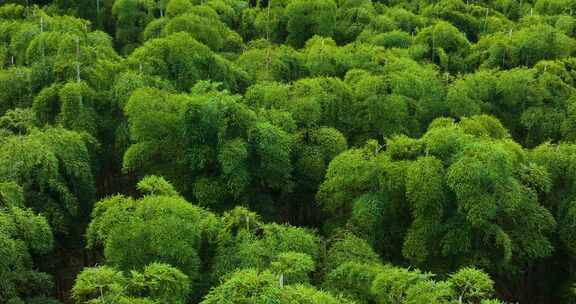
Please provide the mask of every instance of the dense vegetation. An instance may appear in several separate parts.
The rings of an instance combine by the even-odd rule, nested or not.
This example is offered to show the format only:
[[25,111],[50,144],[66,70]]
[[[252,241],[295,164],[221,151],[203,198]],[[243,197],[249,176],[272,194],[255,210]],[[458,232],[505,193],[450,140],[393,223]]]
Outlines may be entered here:
[[576,303],[576,31],[576,0],[4,0],[0,6],[0,303],[172,304],[424,304]]

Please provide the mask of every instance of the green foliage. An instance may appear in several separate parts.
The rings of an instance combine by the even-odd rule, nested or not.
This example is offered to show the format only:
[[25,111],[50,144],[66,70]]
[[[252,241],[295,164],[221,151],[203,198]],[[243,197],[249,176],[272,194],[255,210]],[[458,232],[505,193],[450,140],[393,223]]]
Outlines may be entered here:
[[433,275],[429,273],[424,273],[418,270],[411,270],[403,268],[386,266],[378,268],[376,276],[371,277],[371,293],[377,299],[378,303],[476,303],[487,301],[491,301],[490,297],[493,290],[492,281],[483,271],[470,268],[464,268],[451,275],[449,279],[445,281],[437,281],[433,279]]
[[82,136],[74,132],[59,128],[50,128],[43,131],[35,130],[27,135],[20,135],[8,136],[0,142],[0,181],[13,181],[22,186],[26,200],[26,206],[45,215],[60,240],[75,240],[80,236],[74,232],[82,229],[82,223],[85,219],[86,211],[95,194],[90,155],[87,148],[87,140]]
[[225,281],[219,286],[211,291],[201,303],[206,304],[216,303],[220,304],[263,303],[277,303],[286,304],[290,303],[301,304],[345,304],[351,302],[334,296],[328,293],[303,285],[290,285],[284,287],[280,285],[278,276],[268,271],[258,272],[253,269],[245,269],[234,273]]
[[303,56],[292,48],[284,45],[278,46],[273,46],[261,41],[257,41],[263,43],[251,46],[238,57],[237,62],[238,66],[245,70],[253,81],[282,81],[287,82],[296,80],[308,74],[304,61]]
[[[88,22],[84,20],[68,16],[51,16],[40,10],[35,10],[33,17],[29,16],[24,20],[17,22],[3,23],[3,40],[6,46],[4,57],[5,62],[9,64],[11,70],[18,73],[12,81],[18,80],[19,84],[13,83],[13,88],[7,92],[12,94],[20,91],[21,95],[25,93],[24,88],[31,93],[37,93],[43,88],[57,81],[82,80],[87,81],[91,86],[101,89],[110,85],[112,78],[118,69],[119,56],[114,52],[112,39],[104,32],[90,30]],[[21,99],[21,102],[29,101],[29,99]]]
[[0,303],[57,303],[47,296],[56,294],[62,302],[78,265],[105,265],[80,271],[71,299],[80,303],[352,303],[501,303],[493,295],[515,303],[569,303],[573,301],[576,212],[576,25],[574,0],[315,0],[5,0],[0,6]]
[[114,2],[112,9],[112,13],[116,21],[116,37],[117,41],[124,45],[124,52],[129,53],[134,49],[141,38],[140,33],[143,29],[144,25],[151,20],[152,1],[140,0],[119,0]]
[[[124,154],[123,166],[125,170],[134,170],[140,168],[145,168],[147,173],[165,176],[179,185],[177,178],[177,173],[184,164],[180,165],[184,160],[182,156],[183,151],[177,147],[182,141],[182,123],[179,124],[189,98],[183,95],[171,95],[166,92],[156,89],[146,88],[134,91],[127,103],[124,110],[128,118],[130,137],[133,143]],[[169,161],[170,166],[166,165]]]
[[33,108],[37,114],[37,119],[43,124],[58,124],[67,129],[82,132],[86,132],[92,134],[96,134],[97,130],[97,115],[95,110],[97,107],[97,100],[96,93],[85,83],[70,82],[63,85],[53,85],[41,91],[34,100]]
[[336,27],[334,36],[341,44],[354,41],[357,36],[369,25],[376,16],[376,12],[372,1],[366,0],[345,0],[343,1],[339,1],[338,5],[338,9],[336,17]]
[[278,277],[268,271],[260,273],[253,269],[241,270],[231,275],[229,279],[209,293],[201,303],[204,304],[222,304],[245,303],[266,303],[266,300],[271,299],[278,296],[279,290],[277,285]]
[[309,275],[315,268],[314,260],[307,254],[295,252],[284,252],[277,255],[276,259],[270,263],[270,270],[274,273],[282,274],[284,283],[288,284],[303,283],[309,283]]
[[152,263],[144,268],[143,272],[131,271],[128,277],[121,272],[111,267],[105,266],[86,268],[77,276],[72,292],[72,296],[76,303],[108,303],[112,302],[119,303],[185,303],[189,292],[189,282],[187,276],[178,270],[166,264],[156,263]]
[[293,286],[289,286],[282,290],[282,294],[280,296],[280,303],[287,303],[310,304],[352,304],[353,302],[341,297],[333,295],[327,292],[315,289],[315,288],[304,285],[297,285]]
[[0,115],[5,114],[7,110],[17,107],[21,108],[23,107],[30,106],[31,102],[31,95],[29,81],[30,73],[29,69],[23,68],[18,68],[14,67],[14,68],[0,70]]
[[[235,269],[252,268],[259,270],[271,269],[285,272],[286,279],[292,282],[305,282],[308,274],[313,271],[320,258],[320,240],[315,234],[303,228],[274,224],[266,224],[253,229],[240,229],[245,225],[232,226],[219,235],[219,245],[215,265],[214,275],[219,278],[231,272]],[[253,227],[249,224],[253,219],[249,223],[246,219],[246,227]],[[299,265],[289,265],[285,263],[294,263]]]
[[22,135],[26,134],[30,132],[37,127],[39,123],[35,116],[35,112],[28,108],[24,109],[18,108],[14,108],[16,109],[9,110],[2,116],[0,118],[0,128],[8,132],[13,134]]
[[251,233],[254,233],[261,228],[263,224],[259,215],[251,211],[244,207],[237,206],[233,209],[224,213],[222,217],[222,222],[226,230],[232,233],[232,235],[236,235],[239,230],[245,229]]
[[530,159],[533,160],[540,170],[544,170],[544,172],[539,172],[535,170],[528,178],[533,181],[538,181],[543,180],[539,183],[544,185],[539,192],[542,198],[542,203],[554,213],[558,223],[558,227],[557,231],[559,238],[559,245],[557,250],[565,251],[570,254],[574,253],[576,248],[572,232],[575,222],[574,203],[576,198],[573,187],[564,185],[573,185],[576,180],[574,165],[574,152],[575,146],[572,144],[562,144],[558,145],[544,144],[531,151]]
[[121,296],[126,288],[126,279],[121,272],[109,267],[101,266],[102,267],[86,268],[77,276],[74,287],[72,291],[73,297],[77,303],[83,303],[93,298],[97,299],[101,302],[105,302],[107,298],[111,300]]
[[[556,141],[572,130],[570,114],[572,101],[570,99],[574,89],[566,83],[562,79],[557,73],[523,68],[493,73],[486,71],[477,72],[455,82],[448,92],[447,103],[452,114],[458,117],[476,115],[483,113],[490,113],[499,118],[502,122],[521,143],[530,146],[548,140]],[[498,133],[506,132],[503,130]]]
[[[376,171],[376,167],[373,164],[374,153],[377,152],[378,147],[371,151],[367,146],[365,149],[351,149],[339,155],[331,162],[326,174],[325,180],[320,187],[317,198],[324,206],[327,211],[334,212],[339,209],[349,210],[353,200],[356,196],[377,186],[376,180],[372,178]],[[369,143],[375,144],[373,141]]]
[[470,56],[471,62],[486,67],[491,67],[510,68],[524,66],[531,67],[541,60],[547,60],[560,59],[568,56],[574,52],[574,41],[558,30],[547,24],[536,24],[528,26],[517,31],[510,31],[506,33],[501,32],[483,37],[472,49]]
[[149,195],[175,196],[179,195],[178,193],[170,183],[163,178],[158,176],[146,176],[137,184],[137,188],[143,193]]
[[[430,278],[430,274],[423,273],[417,270],[411,270],[400,268],[386,268],[375,277],[371,288],[372,292],[381,303],[410,303],[411,289],[415,287],[418,288],[418,285],[426,282]],[[434,301],[433,297],[426,300]],[[430,288],[427,292],[431,292]]]
[[415,40],[416,48],[421,43],[425,51],[419,55],[432,61],[445,70],[452,71],[465,71],[467,68],[462,61],[466,56],[470,48],[470,44],[466,36],[450,23],[441,21],[434,25],[426,28],[419,32]]
[[[369,145],[361,150],[351,150],[340,155],[331,163],[325,182],[321,185],[318,197],[328,211],[341,209],[353,211],[351,224],[367,234],[368,239],[372,239],[369,223],[386,223],[390,215],[392,220],[398,220],[400,210],[382,211],[384,202],[398,201],[400,208],[408,208],[411,215],[410,228],[404,232],[402,241],[402,254],[412,262],[442,269],[473,263],[485,267],[496,264],[507,265],[520,263],[551,255],[552,245],[548,235],[556,223],[550,212],[541,205],[533,192],[542,187],[517,174],[519,169],[529,165],[524,152],[518,145],[492,131],[492,125],[485,125],[483,132],[466,127],[469,122],[456,125],[438,126],[428,131],[420,140],[423,146],[415,153],[426,153],[416,158],[411,154],[407,160],[393,160],[387,151],[374,155],[378,150]],[[386,197],[388,200],[373,200],[377,212],[381,212],[377,217],[360,209],[367,203],[361,203],[369,195]],[[396,166],[409,162],[400,181],[394,177]],[[482,248],[475,247],[476,240],[493,239],[492,246],[483,242]],[[379,235],[374,243],[389,241],[384,235]],[[515,225],[508,222],[503,218],[514,219]],[[395,222],[391,225],[406,225],[406,222]],[[450,263],[444,263],[447,256],[451,256]],[[348,205],[350,201],[359,200],[355,205]],[[455,230],[452,225],[458,225],[459,229]],[[494,133],[498,137],[487,137]],[[393,229],[402,231],[400,226]],[[402,185],[392,185],[393,181]]]
[[375,253],[369,244],[364,240],[351,234],[345,234],[342,238],[335,240],[328,250],[326,260],[326,267],[329,271],[338,268],[339,266],[349,262],[374,263],[378,263],[380,260],[379,256]]
[[321,0],[315,1],[293,0],[287,5],[285,14],[287,21],[286,28],[288,35],[286,41],[296,47],[300,47],[304,46],[305,42],[315,34],[322,36],[329,37],[333,35],[336,22],[336,16],[337,8],[336,3],[332,0]]
[[25,202],[22,188],[13,183],[0,182],[0,286],[0,301],[7,303],[22,301],[21,299],[48,294],[53,285],[50,275],[36,270],[32,256],[49,252],[53,246],[53,238],[51,229],[47,221],[42,215],[38,215],[31,210],[24,207]]
[[479,270],[472,268],[464,268],[450,276],[449,280],[452,284],[454,289],[458,295],[458,299],[467,302],[475,303],[492,294],[494,290],[494,283],[487,274]]
[[344,49],[337,46],[334,39],[320,36],[314,36],[307,41],[303,50],[302,50],[305,56],[305,65],[309,72],[313,76],[335,76],[342,77],[350,66],[349,59]]
[[542,14],[549,15],[556,15],[568,13],[573,9],[576,9],[576,5],[573,1],[567,0],[537,0],[534,6],[537,11]]
[[148,41],[141,47],[135,50],[127,59],[128,65],[135,70],[139,70],[148,75],[159,76],[165,79],[172,81],[175,87],[181,90],[189,90],[197,82],[201,80],[210,80],[222,82],[227,89],[234,90],[240,90],[245,87],[247,82],[245,73],[236,67],[227,60],[218,55],[213,53],[210,49],[186,33],[179,32],[166,37],[154,39]]
[[[165,36],[179,32],[185,32],[215,51],[227,51],[238,52],[243,45],[241,37],[235,32],[230,29],[225,22],[234,23],[235,18],[233,9],[225,3],[212,1],[204,5],[192,6],[189,1],[185,1],[179,5],[179,1],[170,1],[167,10],[168,18],[161,18],[149,23],[144,32],[144,39],[155,38],[159,36]],[[224,10],[229,16],[221,15],[227,19],[221,21],[221,17],[216,10]]]
[[335,269],[328,273],[325,279],[323,286],[329,291],[335,293],[339,293],[353,300],[357,303],[374,303],[376,299],[371,290],[372,283],[377,275],[385,269],[385,267],[379,264],[362,263],[362,261],[357,262],[346,262],[340,265]]
[[[174,95],[158,90],[145,89],[136,91],[129,100],[125,109],[130,126],[130,132],[134,143],[124,154],[124,169],[129,170],[142,170],[142,172],[165,175],[175,181],[176,188],[186,195],[192,196],[202,204],[215,206],[227,198],[239,199],[248,193],[254,187],[263,191],[279,190],[287,192],[291,190],[291,168],[292,137],[279,127],[258,119],[255,113],[245,105],[239,102],[238,96],[209,87],[210,83],[200,83],[191,95]],[[194,184],[189,183],[190,176],[194,179]],[[157,127],[164,124],[164,130]]]
[[170,303],[186,303],[188,293],[190,292],[189,287],[189,281],[187,276],[177,269],[165,264],[153,263],[144,268],[143,273],[131,272],[132,285],[135,293],[155,300],[159,302]]
[[[137,277],[138,280],[144,280],[144,285],[157,284],[145,280],[155,280],[156,275],[163,275],[162,268],[145,268],[153,262],[164,262],[183,272],[190,279],[191,283],[184,291],[180,286],[178,294],[187,293],[190,286],[192,295],[198,291],[202,264],[208,257],[203,254],[213,248],[217,231],[220,224],[213,214],[196,206],[190,204],[178,196],[163,196],[174,194],[174,190],[165,181],[161,183],[164,190],[151,192],[146,196],[139,200],[118,196],[108,198],[97,203],[92,215],[93,219],[87,231],[89,246],[103,245],[107,263],[123,271],[144,269],[144,277]],[[168,286],[149,286],[142,292],[152,294],[163,293],[163,289]],[[140,182],[140,188],[147,191],[151,181],[155,177],[149,177]],[[173,292],[165,290],[168,294]]]

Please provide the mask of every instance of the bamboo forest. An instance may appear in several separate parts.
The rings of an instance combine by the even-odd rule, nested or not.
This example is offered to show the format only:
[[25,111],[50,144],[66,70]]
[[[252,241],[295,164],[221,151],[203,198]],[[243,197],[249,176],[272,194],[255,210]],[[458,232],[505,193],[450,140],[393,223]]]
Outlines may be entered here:
[[576,304],[576,0],[0,0],[0,304]]

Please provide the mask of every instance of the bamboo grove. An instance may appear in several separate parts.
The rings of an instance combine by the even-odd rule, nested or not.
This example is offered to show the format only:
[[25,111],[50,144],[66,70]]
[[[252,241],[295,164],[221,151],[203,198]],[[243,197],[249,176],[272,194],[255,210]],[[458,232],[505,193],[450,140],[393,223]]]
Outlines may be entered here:
[[576,0],[0,0],[0,303],[15,304],[425,304],[576,303],[576,17]]

